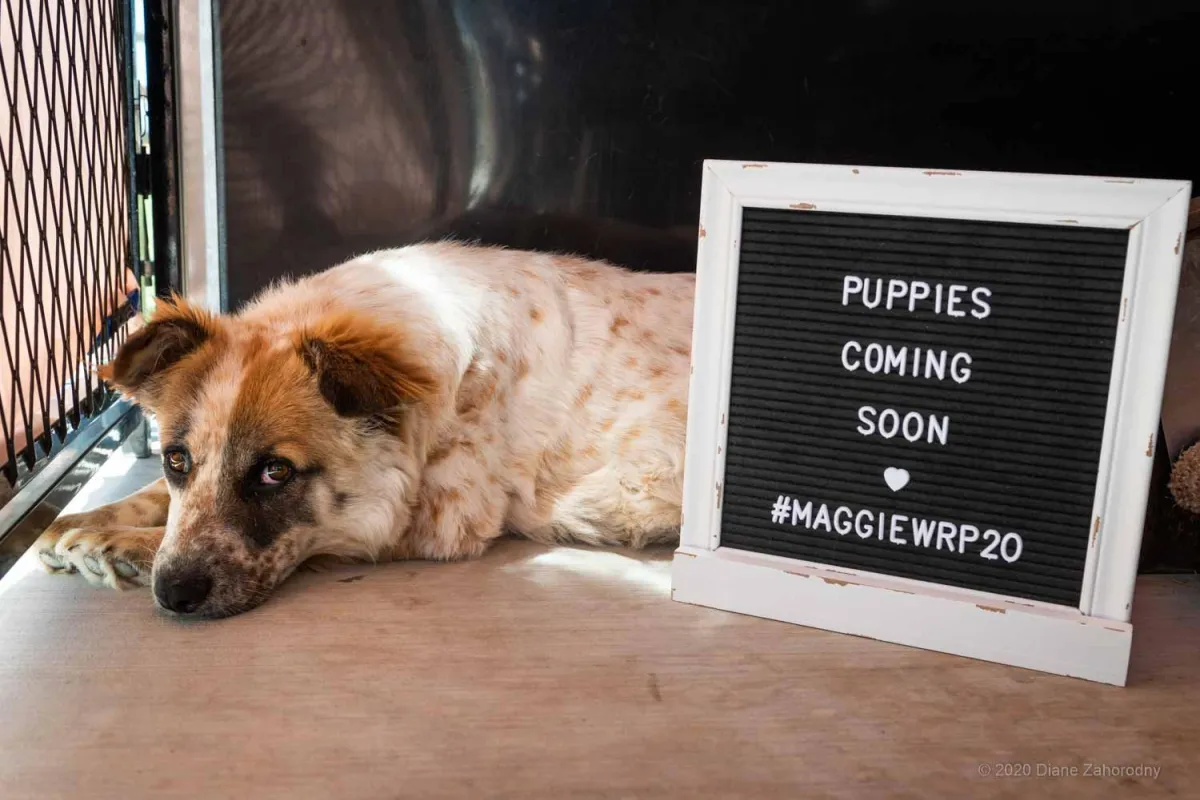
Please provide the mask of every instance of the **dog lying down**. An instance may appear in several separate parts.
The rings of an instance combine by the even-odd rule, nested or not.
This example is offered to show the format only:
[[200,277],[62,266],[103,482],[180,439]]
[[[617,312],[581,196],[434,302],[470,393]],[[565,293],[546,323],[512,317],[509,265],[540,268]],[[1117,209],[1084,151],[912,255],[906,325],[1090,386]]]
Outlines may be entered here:
[[156,416],[161,434],[164,478],[119,502],[57,520],[34,545],[45,567],[115,589],[151,585],[157,605],[174,613],[210,617],[233,615],[257,606],[304,561],[322,556],[341,560],[462,559],[479,555],[506,530],[540,541],[638,546],[677,539],[680,520],[694,276],[643,274],[573,257],[438,242],[365,255],[308,278],[271,287],[236,316],[216,316],[182,302],[164,305],[99,372],[105,380]]

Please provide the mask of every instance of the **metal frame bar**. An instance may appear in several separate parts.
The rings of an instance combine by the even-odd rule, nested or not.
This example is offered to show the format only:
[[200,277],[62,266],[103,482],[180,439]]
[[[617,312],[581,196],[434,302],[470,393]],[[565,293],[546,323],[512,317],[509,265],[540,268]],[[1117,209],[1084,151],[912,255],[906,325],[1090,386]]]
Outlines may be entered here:
[[12,535],[38,511],[39,507],[48,502],[57,508],[55,515],[99,467],[89,455],[116,430],[121,443],[138,427],[142,419],[141,411],[128,400],[115,400],[101,413],[79,429],[60,450],[39,469],[0,511],[0,531],[5,531],[0,542]]
[[180,171],[180,221],[182,264],[182,291],[192,303],[217,311],[226,309],[227,301],[224,273],[221,176],[223,171],[219,144],[217,7],[215,0],[176,0],[176,49]]

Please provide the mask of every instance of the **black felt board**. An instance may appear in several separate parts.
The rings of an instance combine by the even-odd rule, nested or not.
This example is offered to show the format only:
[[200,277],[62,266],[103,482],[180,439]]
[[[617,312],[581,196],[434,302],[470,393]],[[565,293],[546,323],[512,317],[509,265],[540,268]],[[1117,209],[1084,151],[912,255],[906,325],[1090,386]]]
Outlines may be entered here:
[[[1104,229],[747,208],[743,215],[722,510],[720,545],[1067,605],[1078,605],[1092,514],[1129,232]],[[848,340],[904,347],[947,351],[945,379],[913,378],[907,361],[904,374],[846,370],[842,348]],[[862,405],[876,408],[875,424],[890,432],[892,420],[882,409],[920,413],[925,428],[919,441],[860,434]],[[883,279],[883,302],[869,310],[855,292],[843,306],[844,279],[848,274],[871,280]],[[910,314],[907,295],[885,308],[890,279],[926,282],[931,292]],[[955,308],[964,318],[932,313],[937,283],[969,286]],[[960,351],[971,356],[969,380],[958,383],[949,374],[950,359]],[[909,483],[894,492],[883,479],[888,467],[908,470]],[[781,495],[792,500],[786,520],[777,522],[772,513]],[[987,286],[988,316],[971,299],[971,289]],[[944,522],[941,536],[921,537],[929,521]],[[796,504],[812,503],[811,517],[791,514]],[[931,444],[928,417],[939,421]],[[826,524],[818,516],[823,503],[831,516]],[[909,418],[908,435],[917,434],[916,418]],[[870,511],[874,532],[865,525],[864,509]],[[879,512],[886,514],[880,541]],[[923,520],[916,534],[912,518]]]

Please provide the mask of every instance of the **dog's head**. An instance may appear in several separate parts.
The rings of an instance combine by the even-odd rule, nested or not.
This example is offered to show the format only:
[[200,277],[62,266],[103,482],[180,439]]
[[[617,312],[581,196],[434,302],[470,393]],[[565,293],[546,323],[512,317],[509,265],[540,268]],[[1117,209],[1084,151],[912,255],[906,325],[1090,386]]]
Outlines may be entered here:
[[373,556],[370,540],[354,533],[372,525],[390,527],[404,523],[390,515],[403,512],[416,458],[413,429],[422,407],[437,391],[437,379],[418,349],[403,333],[327,305],[306,320],[258,319],[253,322],[213,315],[178,301],[161,305],[154,319],[128,339],[112,362],[101,369],[100,376],[156,415],[159,424],[164,474],[172,496],[165,535],[153,565],[152,585],[158,605],[178,613],[215,617],[239,613],[260,604],[305,558],[322,553]]

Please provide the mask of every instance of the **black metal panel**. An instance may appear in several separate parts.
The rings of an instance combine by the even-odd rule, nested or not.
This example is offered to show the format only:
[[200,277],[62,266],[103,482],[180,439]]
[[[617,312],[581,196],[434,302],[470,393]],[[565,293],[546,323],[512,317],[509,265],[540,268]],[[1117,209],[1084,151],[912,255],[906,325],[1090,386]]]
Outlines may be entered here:
[[[220,3],[219,23],[225,225],[223,290],[234,308],[278,276],[316,271],[357,252],[447,234],[510,246],[570,250],[639,268],[670,271],[693,270],[702,159],[715,158],[1156,177],[1200,181],[1200,155],[1192,127],[1179,120],[1197,100],[1192,57],[1200,31],[1194,0],[1097,4],[1080,0],[1012,0],[1001,3],[964,3],[947,0],[759,0],[241,0]],[[1200,550],[1182,543],[1172,563],[1200,564]],[[1194,542],[1184,521],[1178,541]]]
[[141,193],[151,195],[154,238],[152,244],[156,292],[160,298],[182,289],[182,279],[179,247],[180,235],[179,183],[175,59],[175,7],[178,0],[134,0],[144,4],[146,49],[149,151],[145,181],[148,185]]
[[721,528],[721,545],[1070,605],[1078,604],[1090,528],[1129,236],[1125,230],[747,209],[742,226]]
[[1063,0],[1012,0],[1002,3],[774,0],[260,0],[220,3],[229,299],[235,307],[276,276],[317,270],[354,252],[448,233],[516,246],[568,249],[654,270],[692,269],[702,159],[726,158],[1200,179],[1200,148],[1176,114],[1195,100],[1190,60],[1200,27],[1193,0],[1102,4]]

